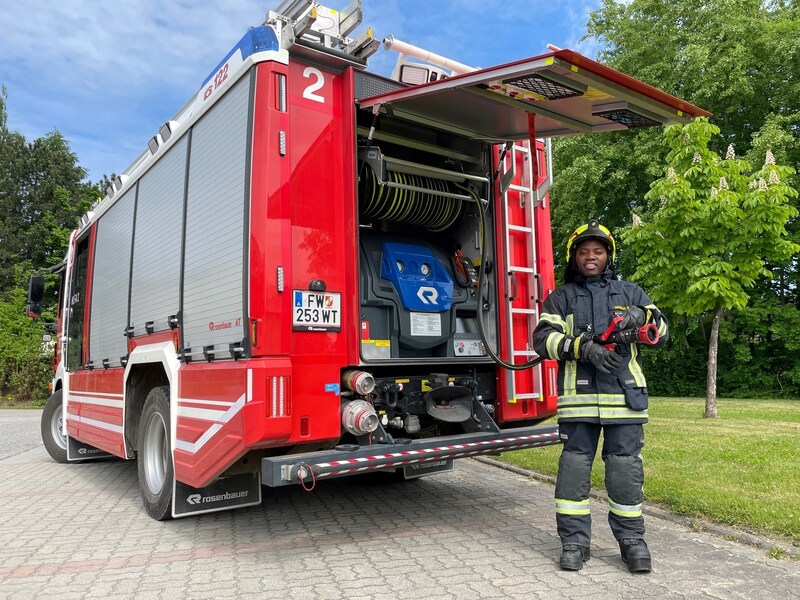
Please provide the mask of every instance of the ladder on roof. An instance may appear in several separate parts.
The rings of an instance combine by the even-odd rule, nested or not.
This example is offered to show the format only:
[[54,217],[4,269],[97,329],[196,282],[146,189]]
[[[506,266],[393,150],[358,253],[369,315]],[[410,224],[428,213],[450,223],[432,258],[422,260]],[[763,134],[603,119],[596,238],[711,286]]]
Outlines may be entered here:
[[[533,348],[533,332],[538,321],[536,305],[538,298],[536,247],[534,236],[534,209],[540,197],[536,190],[533,168],[534,163],[530,142],[516,142],[510,145],[503,159],[502,221],[504,236],[504,263],[507,269],[507,292],[504,297],[506,326],[505,356],[514,364],[524,363],[538,356]],[[506,371],[506,401],[510,404],[521,404],[521,413],[527,413],[527,402],[540,400],[539,367],[521,371]]]
[[345,8],[339,11],[322,6],[315,0],[283,0],[276,8],[268,13],[268,20],[275,22],[279,21],[284,24],[279,29],[282,47],[291,49],[299,40],[330,52],[337,53],[364,61],[379,49],[381,41],[374,39],[370,28],[354,39],[347,37],[362,22],[362,0],[351,0]]

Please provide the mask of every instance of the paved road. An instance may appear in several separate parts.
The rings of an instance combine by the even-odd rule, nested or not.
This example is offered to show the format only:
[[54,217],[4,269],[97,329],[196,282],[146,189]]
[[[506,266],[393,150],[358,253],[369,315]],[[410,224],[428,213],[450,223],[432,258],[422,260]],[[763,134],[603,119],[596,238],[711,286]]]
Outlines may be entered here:
[[160,523],[148,519],[141,507],[134,463],[117,460],[61,466],[51,461],[38,440],[38,411],[0,411],[0,599],[71,598],[199,599],[222,598],[283,599],[493,599],[682,598],[767,600],[800,597],[800,562],[772,559],[762,550],[689,529],[670,520],[649,517],[649,541],[654,554],[654,573],[631,576],[619,559],[617,549],[605,523],[606,511],[599,501],[593,503],[596,525],[593,558],[580,573],[561,573],[556,564],[560,546],[554,531],[551,485],[470,460],[460,462],[453,473],[394,485],[369,485],[351,480],[326,481],[310,494],[298,488],[266,489],[263,506]]
[[[40,424],[41,410],[20,410],[0,409],[0,460],[19,453],[41,446]],[[0,482],[0,491],[5,491],[5,486]]]

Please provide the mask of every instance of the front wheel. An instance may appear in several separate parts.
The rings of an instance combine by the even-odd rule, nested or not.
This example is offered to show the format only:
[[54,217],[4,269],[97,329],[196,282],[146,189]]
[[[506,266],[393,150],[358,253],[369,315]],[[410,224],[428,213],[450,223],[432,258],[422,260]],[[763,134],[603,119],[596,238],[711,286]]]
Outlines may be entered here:
[[62,390],[60,389],[53,393],[46,403],[43,412],[41,422],[41,434],[44,445],[49,455],[58,463],[67,463],[67,438],[63,431],[63,411]]
[[161,521],[171,518],[171,509],[174,478],[174,469],[171,455],[169,405],[169,386],[160,386],[151,390],[146,398],[138,432],[137,461],[139,483],[144,507],[147,513],[154,519]]

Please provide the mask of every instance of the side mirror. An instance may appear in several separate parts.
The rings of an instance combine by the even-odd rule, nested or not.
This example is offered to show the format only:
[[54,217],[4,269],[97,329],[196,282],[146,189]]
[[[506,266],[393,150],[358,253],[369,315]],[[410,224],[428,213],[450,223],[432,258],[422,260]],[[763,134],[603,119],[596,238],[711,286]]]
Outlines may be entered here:
[[39,317],[41,313],[41,303],[44,297],[44,277],[41,275],[35,274],[31,276],[29,283],[27,299],[26,313],[28,317],[35,318]]
[[41,304],[44,297],[44,277],[41,275],[35,274],[30,277],[27,297],[28,303],[37,304]]

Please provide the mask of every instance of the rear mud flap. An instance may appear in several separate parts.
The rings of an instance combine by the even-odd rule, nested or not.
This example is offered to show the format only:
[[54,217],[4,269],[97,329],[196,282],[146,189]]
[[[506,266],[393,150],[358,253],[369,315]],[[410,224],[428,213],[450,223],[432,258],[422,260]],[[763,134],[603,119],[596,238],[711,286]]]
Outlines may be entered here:
[[173,493],[173,506],[172,513],[175,518],[261,504],[261,472],[240,474],[222,478],[202,488],[195,488],[180,482],[176,481]]
[[453,459],[444,459],[440,460],[414,464],[403,467],[403,474],[405,479],[409,480],[444,472],[450,472],[454,470],[455,466]]
[[71,437],[67,436],[67,454],[69,462],[89,460],[112,457],[113,455],[95,447],[77,440]]

